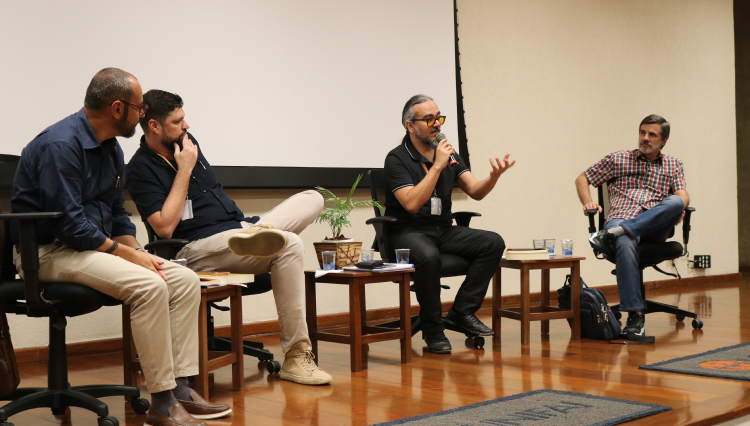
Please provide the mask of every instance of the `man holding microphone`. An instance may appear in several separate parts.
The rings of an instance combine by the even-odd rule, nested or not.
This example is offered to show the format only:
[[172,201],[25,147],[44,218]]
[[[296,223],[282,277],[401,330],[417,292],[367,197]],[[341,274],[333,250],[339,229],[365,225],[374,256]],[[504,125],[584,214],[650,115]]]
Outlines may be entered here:
[[389,225],[389,238],[393,248],[410,248],[410,261],[415,265],[414,286],[420,309],[420,320],[428,351],[435,353],[450,353],[452,349],[449,340],[445,338],[440,295],[440,254],[453,254],[469,260],[470,266],[446,319],[477,335],[493,335],[492,329],[483,324],[475,315],[485,297],[488,286],[505,248],[505,243],[497,233],[453,225],[451,198],[454,183],[474,200],[481,200],[493,189],[500,175],[515,164],[509,157],[490,159],[492,169],[489,176],[482,180],[477,180],[440,130],[445,118],[432,98],[424,95],[416,95],[409,99],[402,112],[402,124],[406,130],[402,143],[387,155],[384,166],[386,185],[386,214],[397,218],[398,222]]

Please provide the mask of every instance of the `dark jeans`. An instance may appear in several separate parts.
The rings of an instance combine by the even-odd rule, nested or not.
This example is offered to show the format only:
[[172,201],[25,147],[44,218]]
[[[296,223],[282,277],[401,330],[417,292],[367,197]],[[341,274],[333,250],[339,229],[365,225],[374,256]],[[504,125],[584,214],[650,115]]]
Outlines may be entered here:
[[458,315],[473,314],[480,308],[486,294],[488,287],[505,249],[505,243],[498,233],[459,226],[445,226],[404,229],[389,233],[388,237],[392,248],[410,248],[409,260],[415,265],[414,284],[417,299],[420,305],[420,321],[424,335],[443,331],[444,327],[441,321],[442,312],[440,278],[441,261],[440,254],[451,254],[459,256],[471,262],[465,278],[455,298],[451,311]]

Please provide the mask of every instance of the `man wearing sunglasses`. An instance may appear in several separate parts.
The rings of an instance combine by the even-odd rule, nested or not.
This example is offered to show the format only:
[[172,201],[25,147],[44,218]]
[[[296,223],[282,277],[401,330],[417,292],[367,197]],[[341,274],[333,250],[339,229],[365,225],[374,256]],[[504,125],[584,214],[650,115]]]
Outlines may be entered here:
[[258,274],[271,272],[272,288],[279,318],[281,346],[286,357],[279,373],[282,379],[308,385],[330,384],[333,378],[314,364],[305,316],[304,265],[304,245],[299,235],[323,210],[323,197],[316,191],[305,191],[293,196],[260,217],[246,218],[234,201],[226,194],[192,134],[187,133],[190,127],[186,121],[182,98],[175,94],[160,90],[150,90],[144,96],[144,103],[150,108],[140,122],[144,132],[140,147],[128,164],[127,173],[128,189],[141,215],[161,238],[179,238],[191,241],[176,256],[186,259],[189,267],[196,270],[208,268],[236,273]]
[[[39,260],[39,278],[43,281],[73,281],[130,304],[132,332],[152,402],[145,423],[152,426],[171,425],[207,425],[201,419],[221,417],[232,411],[227,405],[205,402],[187,386],[187,378],[198,374],[198,310],[200,299],[200,285],[198,277],[188,269],[145,253],[135,238],[136,230],[123,206],[124,155],[116,136],[133,136],[139,118],[146,113],[140,84],[133,75],[115,68],[107,68],[98,72],[89,83],[82,110],[47,128],[24,148],[17,170],[11,203],[13,212],[60,211],[63,217],[38,224]],[[19,253],[13,259],[20,275],[24,275]],[[12,240],[17,243],[18,235],[15,231]]]
[[484,300],[490,280],[493,276],[505,248],[504,240],[497,233],[452,225],[451,198],[454,183],[474,200],[481,200],[492,190],[501,174],[514,165],[515,161],[509,161],[509,153],[502,159],[490,159],[491,170],[489,176],[482,180],[477,180],[448,140],[439,132],[445,120],[435,102],[429,96],[417,95],[407,101],[402,113],[402,124],[406,130],[402,143],[387,155],[384,168],[387,189],[385,206],[387,215],[396,217],[398,221],[389,225],[389,240],[394,248],[410,248],[410,261],[415,265],[414,286],[420,306],[420,322],[428,350],[434,353],[451,353],[452,347],[444,332],[440,291],[440,254],[454,254],[470,261],[469,269],[446,318],[477,335],[493,335],[492,329],[483,324],[475,315]]

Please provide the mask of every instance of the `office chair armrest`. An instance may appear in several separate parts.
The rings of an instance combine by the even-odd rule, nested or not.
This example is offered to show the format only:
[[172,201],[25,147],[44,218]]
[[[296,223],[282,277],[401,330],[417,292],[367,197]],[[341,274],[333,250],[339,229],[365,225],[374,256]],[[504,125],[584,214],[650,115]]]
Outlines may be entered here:
[[380,217],[375,217],[371,218],[366,221],[366,224],[370,225],[388,223],[393,223],[398,221],[398,219],[394,217],[390,216],[378,216]]
[[589,233],[593,234],[597,232],[594,218],[598,212],[598,209],[590,209],[584,211],[584,215],[587,215],[589,219]]
[[26,303],[28,307],[28,311],[27,315],[31,317],[40,317],[44,316],[49,304],[42,299],[39,290],[39,280],[38,276],[39,264],[38,244],[36,234],[36,221],[40,220],[51,219],[63,216],[62,212],[41,212],[37,213],[14,213],[0,214],[0,220],[6,221],[13,220],[19,220],[19,243],[24,274],[25,292]]
[[689,239],[689,233],[691,229],[690,222],[692,213],[696,210],[694,207],[687,207],[685,210],[685,215],[683,221],[683,241],[685,246],[687,246]]
[[146,244],[144,247],[148,252],[168,260],[176,255],[181,247],[189,243],[189,240],[181,239],[160,239]]
[[453,218],[458,226],[462,226],[469,227],[470,223],[472,217],[478,217],[482,214],[475,212],[465,212],[453,212]]

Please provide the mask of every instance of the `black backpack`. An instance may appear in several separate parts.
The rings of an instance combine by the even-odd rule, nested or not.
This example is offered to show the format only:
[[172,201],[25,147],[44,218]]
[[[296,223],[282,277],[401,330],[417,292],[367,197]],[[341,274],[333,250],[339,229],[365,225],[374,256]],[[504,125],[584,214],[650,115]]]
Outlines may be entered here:
[[[581,337],[608,341],[619,337],[621,333],[621,328],[616,317],[610,309],[602,292],[595,288],[589,288],[580,278],[580,295]],[[563,287],[558,290],[558,297],[559,307],[565,309],[571,309],[571,276],[567,275],[566,280]],[[568,319],[569,324],[572,326],[572,319]]]

